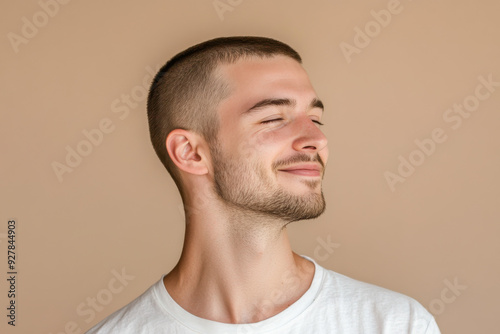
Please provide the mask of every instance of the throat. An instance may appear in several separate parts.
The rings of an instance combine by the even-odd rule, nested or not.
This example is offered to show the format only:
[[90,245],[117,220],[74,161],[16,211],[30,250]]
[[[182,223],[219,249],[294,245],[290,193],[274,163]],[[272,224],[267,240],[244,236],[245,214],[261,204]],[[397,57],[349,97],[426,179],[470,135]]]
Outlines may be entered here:
[[185,310],[198,317],[224,323],[252,323],[264,320],[283,311],[300,298],[310,286],[314,275],[314,264],[289,250],[285,251],[276,249],[272,250],[244,252],[245,246],[240,244],[239,251],[233,252],[223,245],[219,245],[220,252],[214,253],[199,253],[195,256],[200,260],[183,262],[183,257],[189,255],[183,254],[179,263],[174,270],[165,277],[164,284],[171,297]]

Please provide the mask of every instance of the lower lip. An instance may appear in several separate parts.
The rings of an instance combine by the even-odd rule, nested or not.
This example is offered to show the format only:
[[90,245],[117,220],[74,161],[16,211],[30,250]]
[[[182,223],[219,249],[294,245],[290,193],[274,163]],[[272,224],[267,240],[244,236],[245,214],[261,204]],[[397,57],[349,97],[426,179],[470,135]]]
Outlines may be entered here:
[[281,170],[282,172],[286,172],[292,174],[304,176],[308,176],[319,177],[321,174],[320,175],[320,171],[316,170],[302,169],[295,169],[293,170]]

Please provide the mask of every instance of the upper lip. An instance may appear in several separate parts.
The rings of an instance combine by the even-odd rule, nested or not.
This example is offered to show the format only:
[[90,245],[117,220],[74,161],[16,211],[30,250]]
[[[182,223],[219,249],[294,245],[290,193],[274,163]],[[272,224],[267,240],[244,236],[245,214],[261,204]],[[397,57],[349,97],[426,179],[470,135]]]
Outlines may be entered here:
[[300,164],[291,166],[287,167],[278,169],[284,171],[297,170],[312,170],[321,172],[322,170],[321,166],[317,164]]

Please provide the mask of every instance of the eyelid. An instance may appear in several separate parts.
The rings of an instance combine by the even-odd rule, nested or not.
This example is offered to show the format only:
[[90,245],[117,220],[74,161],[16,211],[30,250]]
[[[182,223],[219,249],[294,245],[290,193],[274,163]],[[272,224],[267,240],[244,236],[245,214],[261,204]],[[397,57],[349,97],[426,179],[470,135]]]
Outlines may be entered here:
[[282,118],[274,118],[272,119],[261,121],[261,124],[264,124],[271,123],[276,121],[280,121],[284,119]]
[[311,119],[312,122],[318,124],[320,126],[325,125],[320,121],[320,117],[314,115],[310,115],[312,116]]
[[[262,124],[266,124],[278,121],[281,121],[285,119],[281,118],[275,118],[273,119],[266,120],[259,122]],[[318,120],[312,120],[312,122],[317,124],[321,126],[325,124],[323,123]]]

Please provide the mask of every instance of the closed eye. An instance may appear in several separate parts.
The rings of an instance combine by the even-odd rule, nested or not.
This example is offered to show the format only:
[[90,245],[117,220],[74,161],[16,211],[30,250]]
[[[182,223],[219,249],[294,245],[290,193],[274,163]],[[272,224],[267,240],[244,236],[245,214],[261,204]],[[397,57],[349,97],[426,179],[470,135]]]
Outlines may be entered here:
[[284,119],[282,118],[275,118],[277,119],[273,119],[262,121],[261,124],[265,124],[274,122],[278,121],[282,121]]
[[[276,118],[278,119],[273,119],[262,121],[261,120],[261,124],[266,124],[278,121],[282,121],[284,119],[280,118]],[[317,120],[313,120],[311,121],[321,126],[321,125],[325,125],[323,123]]]

